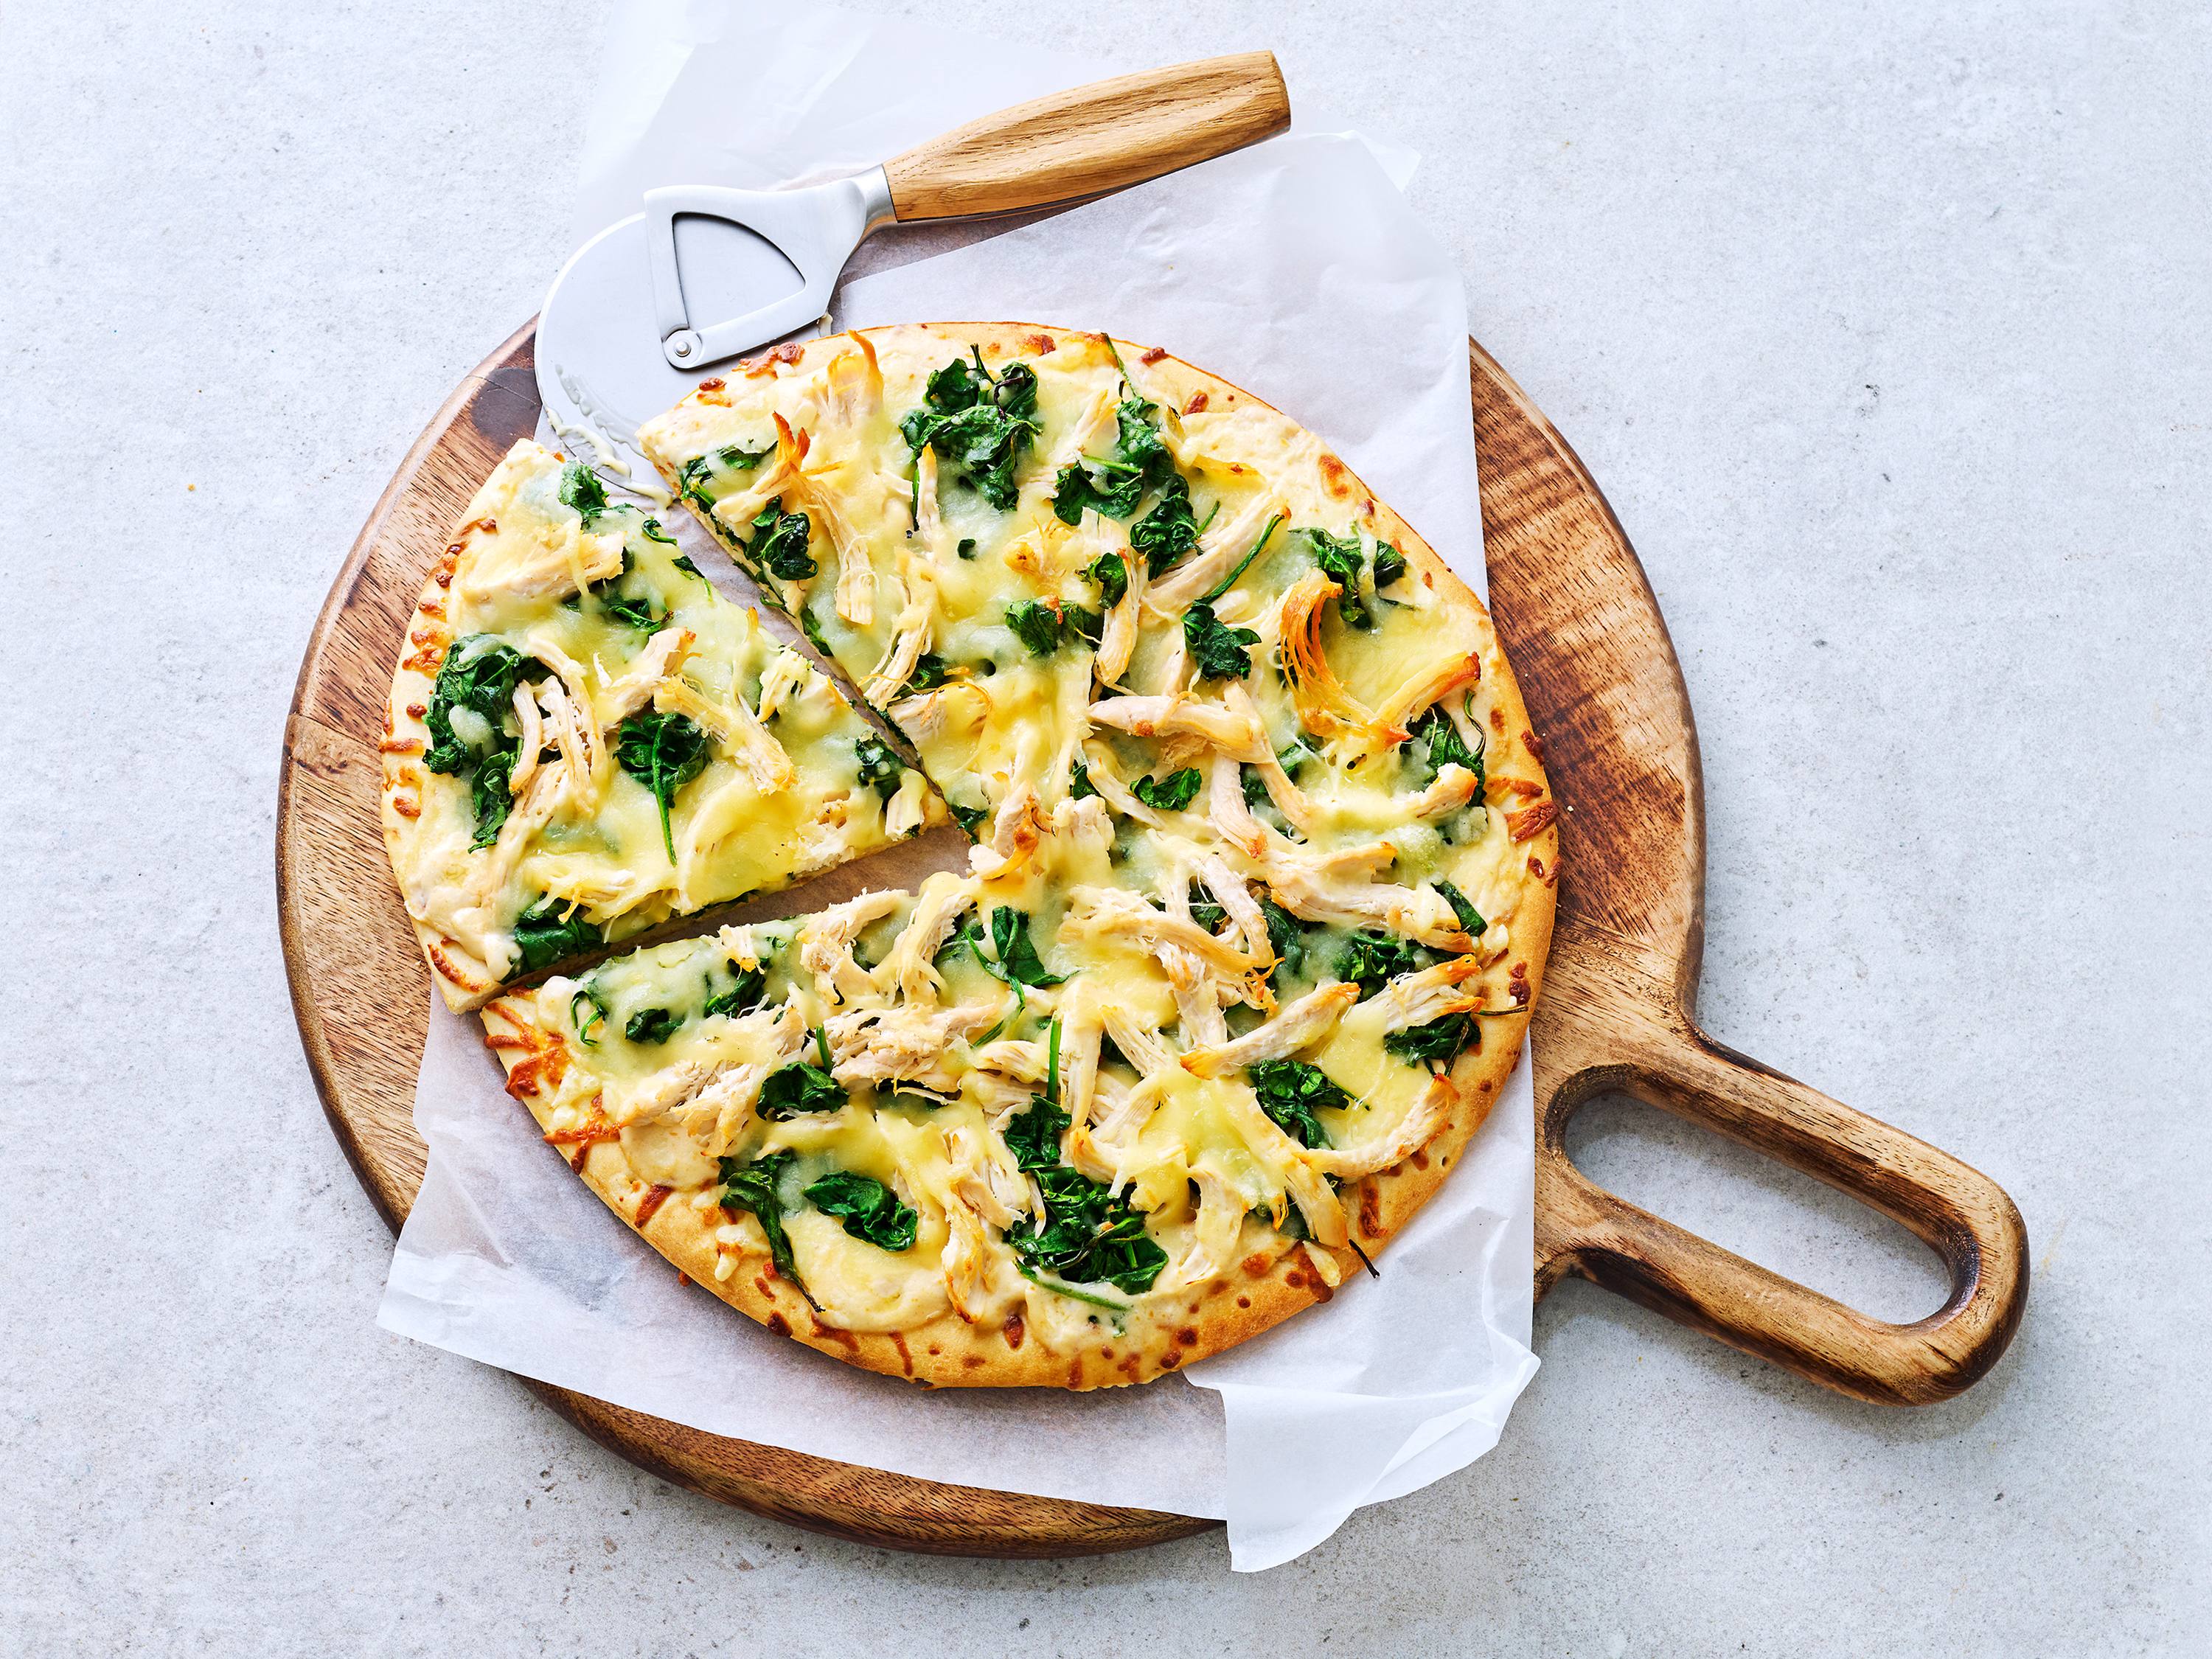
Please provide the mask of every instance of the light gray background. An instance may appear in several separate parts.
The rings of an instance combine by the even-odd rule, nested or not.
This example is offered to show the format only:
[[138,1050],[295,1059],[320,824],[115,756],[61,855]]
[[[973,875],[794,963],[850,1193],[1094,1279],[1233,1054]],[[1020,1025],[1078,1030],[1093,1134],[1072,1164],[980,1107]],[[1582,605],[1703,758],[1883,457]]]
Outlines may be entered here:
[[[374,1328],[389,1241],[325,1130],[293,1032],[274,927],[270,837],[282,724],[301,644],[346,546],[401,454],[457,378],[530,313],[559,258],[599,11],[592,4],[84,6],[15,3],[0,20],[0,432],[7,468],[9,930],[0,1309],[0,1652],[823,1652],[2141,1653],[2198,1651],[2212,1608],[2208,1298],[2206,599],[2212,428],[2206,14],[2185,4],[1389,6],[933,2],[915,11],[1142,62],[1272,45],[1297,95],[1368,119],[1425,153],[1413,192],[1466,270],[1476,331],[1580,449],[1643,554],[1681,652],[1705,743],[1711,870],[1704,1016],[1717,1036],[1957,1152],[2011,1188],[2034,1235],[2035,1295],[2011,1356],[1963,1400],[1909,1414],[1846,1403],[1571,1283],[1539,1310],[1540,1372],[1496,1455],[1263,1577],[1231,1578],[1217,1539],[1090,1562],[1003,1565],[906,1558],[804,1535],[667,1487],[587,1443],[508,1380]],[[1902,1232],[1774,1168],[1622,1104],[1586,1116],[1578,1155],[1623,1193],[1883,1316],[1929,1311],[1941,1281]]]

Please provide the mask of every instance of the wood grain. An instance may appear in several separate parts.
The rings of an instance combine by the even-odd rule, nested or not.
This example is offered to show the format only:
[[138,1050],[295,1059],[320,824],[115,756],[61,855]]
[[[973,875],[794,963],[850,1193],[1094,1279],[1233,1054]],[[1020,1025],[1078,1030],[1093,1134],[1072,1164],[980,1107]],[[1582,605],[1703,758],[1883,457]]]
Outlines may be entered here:
[[[1628,541],[1573,453],[1504,372],[1475,346],[1471,378],[1492,605],[1564,805],[1561,910],[1535,1023],[1538,1293],[1575,1272],[1843,1393],[1898,1404],[1945,1397],[1987,1371],[2016,1329],[2028,1284],[2026,1237],[2015,1208],[1996,1185],[1947,1155],[1710,1042],[1694,1026],[1705,864],[1695,726],[1662,619]],[[382,700],[415,594],[477,483],[538,416],[530,327],[522,329],[463,382],[402,464],[341,570],[308,644],[287,733],[278,811],[277,875],[282,935],[301,1037],[332,1127],[388,1224],[404,1221],[424,1170],[410,1109],[430,992],[386,866],[375,806]],[[1912,1226],[1947,1261],[1954,1291],[1942,1312],[1911,1326],[1885,1325],[1734,1256],[1595,1187],[1566,1158],[1564,1128],[1581,1103],[1610,1088],[1632,1092],[1825,1179]],[[935,1553],[1046,1557],[1122,1549],[1185,1535],[1216,1522],[922,1481],[714,1436],[534,1382],[535,1392],[594,1438],[668,1479],[767,1516],[871,1543]]]
[[884,165],[896,218],[902,222],[1008,213],[1087,198],[1173,172],[1232,151],[1288,128],[1291,117],[1286,90],[1272,52],[1256,51],[1164,67],[1049,94],[980,118],[903,153]]

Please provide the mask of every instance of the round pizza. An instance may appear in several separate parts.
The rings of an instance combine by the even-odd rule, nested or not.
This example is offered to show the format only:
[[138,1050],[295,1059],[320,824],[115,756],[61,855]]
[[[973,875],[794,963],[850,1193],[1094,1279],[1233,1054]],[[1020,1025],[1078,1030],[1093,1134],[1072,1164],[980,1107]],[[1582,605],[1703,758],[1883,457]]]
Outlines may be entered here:
[[[1145,1381],[1227,1347],[1319,1301],[1374,1262],[1460,1158],[1515,1065],[1548,945],[1558,871],[1556,808],[1514,679],[1481,604],[1316,435],[1236,386],[1156,349],[1035,325],[953,323],[859,331],[779,348],[708,381],[639,436],[672,492],[898,742],[884,744],[850,704],[799,711],[780,676],[728,642],[651,655],[665,621],[571,684],[564,665],[513,632],[512,720],[448,721],[434,738],[507,755],[508,823],[554,774],[562,806],[499,872],[504,915],[575,918],[613,938],[601,887],[557,884],[558,859],[586,839],[663,915],[777,884],[947,812],[969,836],[966,866],[798,917],[652,945],[496,996],[483,1017],[513,1091],[594,1191],[685,1274],[773,1330],[860,1367],[934,1384],[1097,1387]],[[592,750],[532,734],[562,699],[610,750],[641,710],[692,770],[629,771],[652,806],[581,812]],[[564,556],[562,595],[621,592],[658,568],[641,513],[627,557]],[[551,496],[581,519],[592,488],[565,474]],[[763,802],[750,817],[708,805],[740,782]],[[787,757],[789,801],[761,767],[766,742]],[[487,966],[511,978],[544,963],[517,951]],[[479,824],[456,866],[502,849]],[[483,647],[453,641],[464,688]]]

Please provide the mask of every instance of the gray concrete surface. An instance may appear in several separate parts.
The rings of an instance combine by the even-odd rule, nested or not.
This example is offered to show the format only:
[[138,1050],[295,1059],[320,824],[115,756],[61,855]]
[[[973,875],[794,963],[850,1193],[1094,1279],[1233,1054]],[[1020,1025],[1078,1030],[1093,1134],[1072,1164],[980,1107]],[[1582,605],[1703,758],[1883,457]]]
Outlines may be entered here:
[[[1366,116],[1427,154],[1413,192],[1462,260],[1480,335],[1579,447],[1643,553],[1680,647],[1703,731],[1711,835],[1705,1018],[1718,1036],[1954,1150],[2009,1185],[2035,1235],[2037,1286],[2021,1340],[1990,1380],[1953,1405],[1905,1414],[1843,1402],[1574,1285],[1539,1311],[1542,1370],[1496,1455],[1265,1577],[1231,1579],[1213,1540],[1095,1562],[1007,1565],[907,1559],[810,1537],[672,1490],[587,1444],[508,1381],[374,1328],[388,1241],[324,1128],[291,1027],[274,928],[270,849],[282,720],[302,640],[349,538],[402,453],[455,379],[528,313],[559,255],[598,11],[592,4],[69,6],[19,0],[0,15],[0,434],[7,458],[8,923],[5,1185],[0,1201],[0,1653],[767,1653],[2161,1654],[2204,1651],[2212,1552],[2207,1268],[2207,533],[2212,499],[2205,13],[2185,4],[1270,6],[934,3],[929,15],[1154,61],[1272,44],[1298,93]],[[1937,1276],[1901,1232],[1764,1164],[1619,1105],[1585,1120],[1579,1152],[1596,1175],[1763,1261],[1895,1316],[1934,1306]]]

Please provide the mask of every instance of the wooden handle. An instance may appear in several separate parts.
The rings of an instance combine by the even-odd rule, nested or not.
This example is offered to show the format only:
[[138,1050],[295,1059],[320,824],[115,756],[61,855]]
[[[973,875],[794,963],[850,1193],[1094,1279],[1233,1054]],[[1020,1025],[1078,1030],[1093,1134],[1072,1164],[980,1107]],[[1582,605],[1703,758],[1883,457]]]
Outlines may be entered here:
[[896,157],[884,165],[896,218],[902,222],[991,215],[1043,207],[1103,194],[1213,158],[1281,131],[1291,121],[1286,90],[1272,52],[1255,52],[1202,60],[1111,79],[1031,100],[970,123]]
[[[1547,985],[1553,1019],[1540,1004],[1535,1042],[1583,1048],[1591,1061],[1549,1092],[1537,1152],[1539,1281],[1546,1287],[1570,1270],[1733,1346],[1839,1391],[1878,1404],[1926,1404],[1950,1397],[1980,1378],[2005,1351],[2022,1316],[2030,1275],[2027,1237],[2018,1208],[1995,1182],[1954,1157],[1714,1042],[1656,994],[1623,1000],[1620,981],[1638,975],[1570,969],[1570,985]],[[1574,1168],[1565,1150],[1565,1127],[1583,1101],[1612,1090],[1626,1092],[1743,1143],[1894,1217],[1929,1243],[1948,1266],[1953,1288],[1942,1310],[1911,1325],[1881,1322],[1732,1254],[1597,1187]],[[1601,1005],[1610,1009],[1601,1030],[1591,1017]]]

